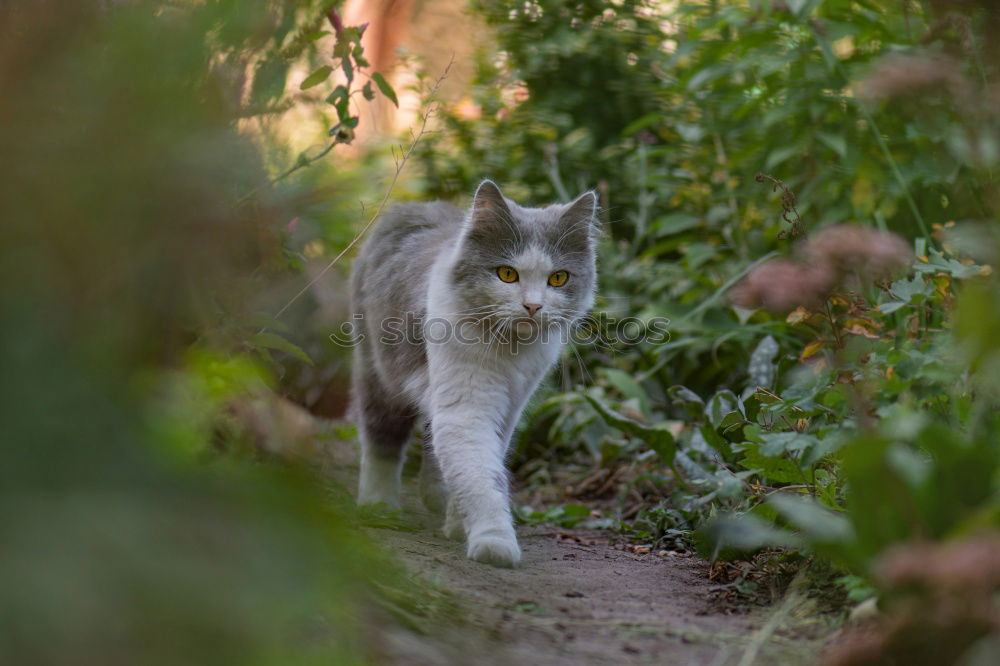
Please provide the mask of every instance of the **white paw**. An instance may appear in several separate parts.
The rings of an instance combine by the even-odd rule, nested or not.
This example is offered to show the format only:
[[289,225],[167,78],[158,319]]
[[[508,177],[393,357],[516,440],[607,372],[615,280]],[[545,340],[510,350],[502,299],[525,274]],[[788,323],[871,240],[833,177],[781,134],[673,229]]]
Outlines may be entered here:
[[470,559],[493,566],[511,568],[518,566],[521,554],[516,538],[513,534],[504,534],[491,531],[474,537],[470,537],[467,554]]
[[400,503],[399,492],[395,489],[362,484],[359,490],[357,504],[360,506],[381,506],[388,510],[398,511],[401,507]]
[[362,456],[358,492],[358,505],[363,506],[383,505],[390,510],[400,510],[400,462],[381,459],[373,456],[369,457]]
[[401,505],[398,498],[359,497],[357,503],[359,507],[369,507],[383,509],[387,511],[401,511]]

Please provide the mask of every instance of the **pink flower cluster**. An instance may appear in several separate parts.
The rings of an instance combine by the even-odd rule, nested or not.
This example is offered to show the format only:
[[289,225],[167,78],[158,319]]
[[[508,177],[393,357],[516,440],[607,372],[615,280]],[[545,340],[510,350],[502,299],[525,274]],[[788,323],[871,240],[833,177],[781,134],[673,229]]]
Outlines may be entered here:
[[850,276],[871,280],[887,278],[911,264],[913,257],[908,244],[900,235],[855,225],[841,224],[827,227],[814,234],[796,248],[797,259],[775,259],[756,268],[730,290],[729,297],[731,302],[742,307],[750,308],[761,307],[776,313],[788,312],[800,306],[814,308],[826,300],[832,290]]

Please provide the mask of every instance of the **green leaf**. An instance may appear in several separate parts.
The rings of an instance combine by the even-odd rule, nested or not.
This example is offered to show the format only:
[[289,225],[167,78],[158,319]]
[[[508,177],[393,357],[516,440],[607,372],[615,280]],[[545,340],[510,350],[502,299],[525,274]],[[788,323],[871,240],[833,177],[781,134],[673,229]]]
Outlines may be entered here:
[[754,395],[757,400],[763,405],[778,404],[783,402],[781,398],[759,388]]
[[[919,303],[922,297],[926,298],[932,293],[934,289],[933,285],[925,282],[922,276],[918,274],[910,278],[903,278],[892,283],[890,287],[891,292],[901,301],[905,304],[912,303]],[[888,312],[880,307],[880,311]]]
[[676,385],[668,388],[667,393],[675,405],[683,406],[691,419],[701,421],[705,408],[704,401],[692,390],[681,385]]
[[359,42],[352,50],[352,56],[356,65],[359,69],[368,67],[370,64],[364,56],[364,51]]
[[288,66],[282,58],[272,57],[264,61],[258,66],[252,83],[251,100],[258,104],[263,104],[281,97],[284,93]]
[[804,8],[807,8],[811,4],[810,0],[787,0],[787,5],[790,11],[795,15],[802,18]]
[[343,121],[348,115],[349,92],[348,88],[339,84],[325,100],[336,107],[338,114],[338,120]]
[[785,145],[777,148],[770,152],[766,161],[765,166],[766,170],[771,170],[781,164],[794,155],[801,152],[798,146],[792,145]]
[[265,312],[257,312],[248,315],[245,321],[241,322],[247,326],[257,329],[269,328],[286,333],[291,333],[290,328],[283,322],[275,318],[272,314]]
[[786,484],[802,482],[803,478],[801,471],[794,462],[781,457],[766,456],[761,454],[759,445],[747,443],[743,445],[743,457],[740,462],[744,468],[757,471],[763,477],[773,483]]
[[947,258],[939,252],[931,248],[928,252],[930,260],[926,263],[917,260],[912,266],[915,271],[922,273],[930,273],[943,272],[951,275],[958,279],[966,279],[980,275],[983,267],[973,264],[968,266],[953,258]]
[[743,400],[743,407],[746,420],[749,422],[749,425],[755,425],[761,408],[761,404],[756,393],[752,393]]
[[717,427],[717,432],[729,441],[742,441],[742,428],[747,422],[741,412],[735,410],[725,415]]
[[328,66],[322,66],[311,73],[300,85],[300,90],[306,90],[320,84],[326,80],[332,72],[332,68]]
[[374,99],[374,92],[371,85],[371,80],[363,86],[362,91],[363,96],[366,100],[370,101]]
[[905,301],[889,301],[878,305],[877,308],[882,314],[890,314],[909,304]]
[[698,217],[688,213],[679,212],[666,215],[657,219],[653,223],[653,228],[657,236],[664,236],[677,233],[691,229],[698,226],[702,220]]
[[775,546],[798,547],[802,542],[800,538],[786,530],[778,528],[753,514],[736,515],[732,514],[724,514],[710,521],[699,531],[698,536],[705,540],[711,546],[711,550],[700,550],[699,555],[724,560],[739,557],[748,552],[753,552],[762,548]]
[[709,65],[696,72],[688,81],[687,85],[688,91],[694,91],[730,73],[731,69],[730,65],[726,63],[719,63]]
[[844,430],[835,430],[828,433],[821,439],[813,439],[809,445],[803,448],[800,458],[800,463],[806,467],[812,467],[825,457],[834,453],[847,443],[848,439],[848,431]]
[[274,333],[266,332],[262,332],[254,335],[251,339],[251,344],[255,346],[284,352],[310,365],[314,365],[313,361],[305,351],[295,344],[283,337]]
[[810,541],[829,544],[834,543],[847,543],[854,539],[854,529],[846,516],[828,509],[811,499],[786,493],[777,493],[770,496],[767,501],[775,508],[782,517],[808,537]]
[[792,431],[788,432],[766,433],[761,435],[762,442],[761,451],[766,456],[779,456],[789,453],[797,456],[805,449],[818,443],[817,436],[809,434]]
[[672,465],[676,452],[676,444],[673,436],[667,429],[660,427],[648,426],[626,417],[614,411],[593,397],[585,394],[584,396],[608,425],[634,436],[645,442],[651,450],[655,451],[662,461],[668,465]]
[[659,112],[647,114],[629,123],[622,131],[622,136],[628,137],[633,135],[640,130],[662,123],[662,116]]
[[383,76],[381,73],[376,72],[372,74],[372,79],[376,84],[381,92],[385,96],[397,107],[400,106],[396,94],[391,86]]
[[844,588],[847,593],[847,598],[856,603],[860,603],[877,595],[877,590],[870,584],[868,580],[862,577],[854,575],[846,575],[836,579],[835,582]]
[[354,76],[354,67],[351,60],[350,56],[346,56],[342,58],[341,65],[342,70],[344,73],[346,78],[349,86],[353,82]]
[[529,506],[523,506],[515,510],[515,516],[522,523],[535,525],[549,523],[569,528],[573,527],[590,516],[590,510],[587,506],[576,504],[556,505],[544,512],[534,510]]
[[729,462],[734,459],[732,449],[726,438],[721,435],[714,427],[709,424],[704,424],[699,427],[699,431],[707,444],[720,454],[725,461]]
[[845,137],[841,135],[823,132],[818,132],[817,136],[819,140],[833,150],[842,159],[846,158],[847,150],[847,143]]
[[731,412],[740,408],[740,402],[736,396],[731,390],[725,389],[719,391],[714,395],[710,399],[705,409],[705,415],[712,424],[717,428],[721,425],[723,419]]
[[650,412],[649,399],[639,382],[631,375],[615,368],[603,368],[599,371],[612,386],[627,398],[637,400],[639,404],[641,413],[647,416]]
[[772,336],[768,335],[759,343],[752,354],[748,368],[751,388],[772,388],[776,374],[777,368],[773,360],[779,351],[779,345]]

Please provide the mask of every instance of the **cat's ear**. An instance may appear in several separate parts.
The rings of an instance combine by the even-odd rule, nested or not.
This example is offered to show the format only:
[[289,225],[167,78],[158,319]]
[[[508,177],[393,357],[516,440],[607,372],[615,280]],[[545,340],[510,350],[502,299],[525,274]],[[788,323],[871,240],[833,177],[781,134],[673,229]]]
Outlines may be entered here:
[[498,186],[490,180],[484,180],[479,186],[474,196],[468,225],[465,231],[466,238],[469,242],[478,243],[495,243],[499,239],[511,237],[514,233],[511,211]]
[[564,228],[571,229],[589,237],[594,235],[597,230],[597,196],[592,190],[581,195],[574,201],[567,205],[560,219]]
[[558,245],[563,249],[569,251],[586,251],[593,248],[595,238],[598,234],[597,207],[597,198],[594,192],[590,191],[584,193],[571,203],[565,205],[559,219],[559,225],[561,229]]
[[562,216],[562,220],[568,224],[580,222],[589,222],[592,224],[596,222],[597,197],[593,191],[588,191],[579,196],[575,201],[568,205]]
[[488,223],[503,217],[510,217],[510,210],[498,186],[492,181],[487,179],[482,182],[477,189],[473,201],[473,209],[472,213],[473,225],[480,223]]

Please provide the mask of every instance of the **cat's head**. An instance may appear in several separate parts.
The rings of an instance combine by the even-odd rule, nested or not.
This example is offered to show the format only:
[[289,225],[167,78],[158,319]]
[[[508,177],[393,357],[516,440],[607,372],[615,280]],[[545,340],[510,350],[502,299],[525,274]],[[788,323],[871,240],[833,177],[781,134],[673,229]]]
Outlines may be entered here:
[[509,322],[516,325],[568,325],[586,314],[593,304],[596,279],[596,195],[588,191],[569,204],[555,204],[540,208],[524,208],[504,197],[496,184],[486,179],[478,188],[464,224],[457,260],[452,270],[454,293],[459,306],[465,311],[477,314],[490,313],[490,319]]

